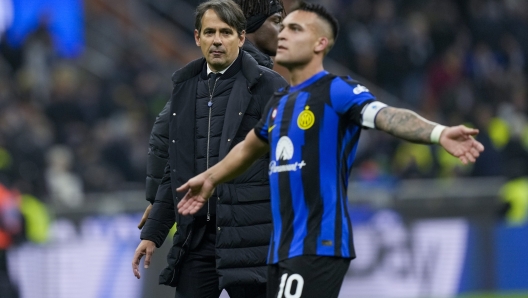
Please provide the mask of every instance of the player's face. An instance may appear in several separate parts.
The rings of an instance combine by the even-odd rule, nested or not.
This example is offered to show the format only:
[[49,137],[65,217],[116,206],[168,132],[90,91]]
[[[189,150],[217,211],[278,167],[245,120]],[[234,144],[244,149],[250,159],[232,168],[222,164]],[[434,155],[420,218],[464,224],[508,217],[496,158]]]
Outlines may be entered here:
[[315,54],[314,50],[317,44],[318,37],[316,25],[316,14],[304,11],[294,11],[287,16],[283,21],[280,32],[278,36],[278,46],[275,60],[278,64],[288,68],[306,64],[314,58]]
[[255,38],[255,44],[259,50],[270,56],[275,56],[277,48],[278,40],[278,36],[283,17],[280,13],[275,13],[267,18],[266,20],[257,31],[254,32]]
[[239,35],[235,28],[231,27],[220,19],[214,10],[210,9],[203,14],[201,32],[195,31],[195,39],[196,43],[201,49],[202,53],[206,60],[210,68],[214,71],[220,71],[226,68],[237,58],[239,51],[245,40],[245,33]]

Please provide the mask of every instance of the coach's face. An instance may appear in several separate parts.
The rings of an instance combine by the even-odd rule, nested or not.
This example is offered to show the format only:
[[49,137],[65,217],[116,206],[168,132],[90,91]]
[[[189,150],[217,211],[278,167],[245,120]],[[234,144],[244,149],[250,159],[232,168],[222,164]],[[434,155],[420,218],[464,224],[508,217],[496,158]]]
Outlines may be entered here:
[[278,64],[288,68],[306,64],[311,61],[320,50],[320,45],[319,41],[320,37],[319,30],[320,22],[316,14],[309,12],[297,10],[289,14],[283,21],[278,38],[279,38],[277,52],[275,60]]
[[195,39],[196,43],[201,49],[202,53],[211,69],[216,72],[223,70],[229,66],[237,57],[239,52],[239,49],[243,44],[245,40],[245,35],[244,31],[240,36],[237,32],[235,28],[231,27],[220,19],[214,10],[210,9],[203,14],[201,32],[195,31]]

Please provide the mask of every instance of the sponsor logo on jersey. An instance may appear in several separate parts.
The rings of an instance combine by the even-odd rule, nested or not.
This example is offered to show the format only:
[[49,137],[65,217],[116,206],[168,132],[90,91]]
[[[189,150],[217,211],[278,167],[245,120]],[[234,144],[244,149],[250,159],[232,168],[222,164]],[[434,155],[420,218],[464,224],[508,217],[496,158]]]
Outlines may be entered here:
[[293,144],[291,140],[288,136],[284,136],[279,139],[279,140],[276,147],[275,154],[277,160],[290,160],[293,156],[294,152],[294,148]]
[[284,136],[279,139],[275,151],[275,157],[276,161],[274,160],[270,162],[269,167],[269,174],[277,173],[282,172],[296,171],[302,169],[306,164],[304,160],[300,162],[296,162],[291,164],[281,165],[277,165],[277,161],[283,160],[288,161],[292,159],[294,154],[294,148],[293,144],[291,140],[288,136]]

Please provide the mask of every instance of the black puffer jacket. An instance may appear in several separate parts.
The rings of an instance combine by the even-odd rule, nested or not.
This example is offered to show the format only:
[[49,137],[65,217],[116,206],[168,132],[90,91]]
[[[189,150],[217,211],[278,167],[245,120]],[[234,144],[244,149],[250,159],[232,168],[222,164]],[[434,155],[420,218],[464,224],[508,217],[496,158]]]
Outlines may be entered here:
[[[149,147],[147,163],[146,192],[146,198],[151,204],[154,202],[158,188],[164,175],[164,169],[168,160],[168,137],[169,131],[168,127],[169,119],[170,99],[156,119],[152,129],[149,141]],[[261,52],[247,39],[246,40],[242,49],[253,57],[259,65],[272,69],[273,67],[273,60],[267,55]]]
[[[217,187],[216,210],[217,237],[216,244],[216,263],[220,287],[244,284],[261,284],[266,282],[266,259],[271,229],[271,213],[269,203],[269,190],[267,173],[268,163],[267,158],[261,158],[245,173],[230,183],[226,183]],[[173,240],[174,244],[168,256],[168,266],[160,276],[160,283],[176,287],[182,257],[192,241],[194,218],[180,216],[174,208],[182,195],[172,191],[196,175],[194,158],[196,151],[194,140],[195,124],[195,100],[198,81],[198,77],[204,66],[204,58],[193,61],[173,75],[174,88],[172,95],[169,116],[169,161],[165,169],[165,175],[157,192],[150,215],[141,233],[141,238],[153,241],[160,247],[172,225],[176,220],[178,228]],[[261,66],[247,53],[241,52],[242,70],[237,74],[229,99],[224,121],[220,143],[219,159],[223,158],[235,144],[243,140],[246,134],[255,126],[262,114],[264,107],[274,91],[286,85],[285,80],[276,72]],[[160,149],[151,147],[150,152],[155,154]],[[151,140],[164,139],[155,135]],[[158,126],[164,121],[156,121]]]

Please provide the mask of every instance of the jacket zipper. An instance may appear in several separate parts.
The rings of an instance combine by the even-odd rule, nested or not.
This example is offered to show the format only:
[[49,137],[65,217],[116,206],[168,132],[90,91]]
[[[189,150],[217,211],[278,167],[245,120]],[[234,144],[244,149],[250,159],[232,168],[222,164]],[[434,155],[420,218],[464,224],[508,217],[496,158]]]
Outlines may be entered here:
[[[219,78],[216,78],[212,92],[209,88],[209,92],[210,98],[208,104],[209,109],[208,126],[207,146],[206,161],[206,169],[209,169],[209,154],[210,144],[211,126],[212,106],[213,103],[212,100],[217,82]],[[210,200],[208,200],[207,209],[207,221],[210,221]],[[208,83],[208,88],[209,86],[209,81]]]

